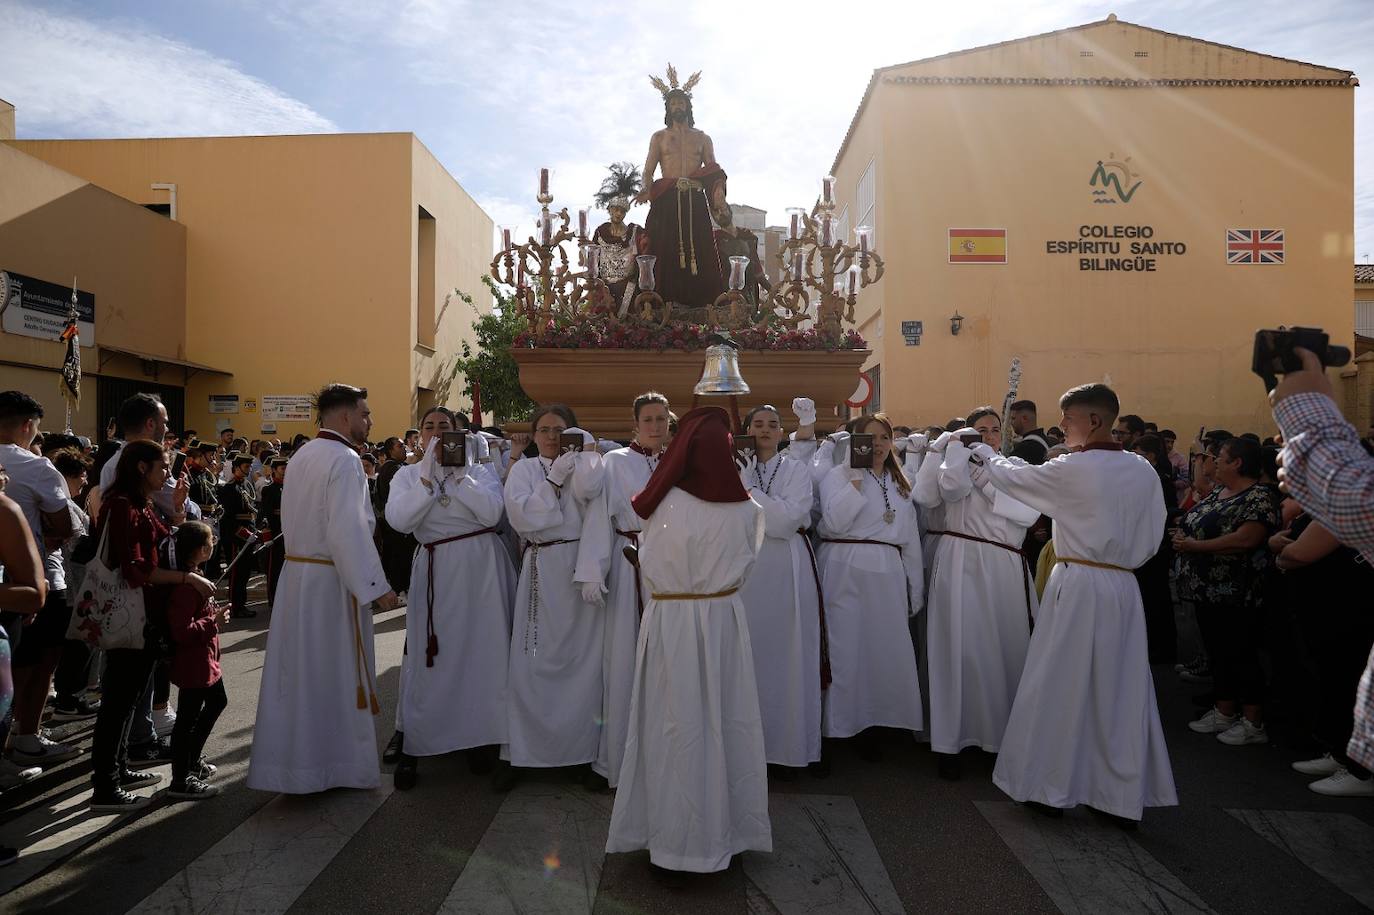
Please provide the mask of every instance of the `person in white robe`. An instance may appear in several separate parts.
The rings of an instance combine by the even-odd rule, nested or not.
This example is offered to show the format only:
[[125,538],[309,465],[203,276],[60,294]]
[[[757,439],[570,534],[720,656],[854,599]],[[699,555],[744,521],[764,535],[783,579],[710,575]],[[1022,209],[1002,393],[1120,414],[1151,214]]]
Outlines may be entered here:
[[421,419],[421,462],[403,467],[394,477],[385,515],[392,529],[414,535],[421,546],[413,560],[396,732],[402,735],[394,778],[397,789],[407,790],[417,783],[418,758],[469,749],[469,767],[478,775],[492,770],[495,748],[507,742],[506,697],[511,611],[517,576],[497,527],[505,511],[500,479],[479,459],[484,443],[478,435],[466,435],[466,467],[442,466],[437,456],[442,434],[455,429],[454,416],[444,408],[435,408]]
[[625,557],[624,547],[637,545],[642,522],[631,506],[631,499],[643,489],[658,464],[669,433],[669,404],[665,396],[651,390],[637,396],[633,404],[636,439],[629,447],[608,452],[603,458],[604,480],[601,496],[590,503],[578,552],[574,580],[579,584],[585,601],[606,608],[602,652],[603,677],[602,724],[597,755],[587,786],[594,788],[616,787],[625,746],[639,626],[646,598],[638,569]]
[[1119,409],[1117,397],[1106,385],[1092,384],[1069,390],[1061,400],[1066,445],[1081,449],[1037,466],[1017,464],[984,445],[973,447],[994,487],[1053,519],[1053,545],[1057,562],[1048,581],[994,773],[994,783],[1015,800],[1031,804],[1036,811],[1054,816],[1060,809],[1085,804],[1129,828],[1141,819],[1144,807],[1178,804],[1149,666],[1142,600],[1132,571],[1152,557],[1162,541],[1166,511],[1157,475],[1147,460],[1114,444],[1109,435]]
[[749,624],[767,759],[776,776],[786,781],[795,778],[794,770],[821,760],[821,691],[829,684],[829,663],[824,651],[817,567],[808,536],[814,494],[808,466],[777,450],[783,433],[779,412],[769,405],[753,409],[745,418],[745,432],[756,437],[756,451],[743,462],[739,478],[753,500],[764,508],[767,536],[740,594]]
[[376,698],[371,605],[381,610],[395,609],[397,598],[386,581],[372,536],[374,524],[365,474],[354,443],[365,441],[372,424],[364,389],[332,384],[317,395],[320,435],[295,452],[281,502],[286,561],[279,584],[268,634],[247,784],[252,789],[296,794],[313,793],[335,787],[374,788],[380,784],[374,717],[381,711]]
[[[969,746],[993,753],[998,751],[1023,668],[1037,602],[1031,574],[1020,546],[1039,513],[994,487],[973,485],[968,452],[960,437],[965,434],[1000,450],[1000,419],[989,407],[972,412],[967,429],[941,436],[936,499],[923,507],[942,510],[941,528],[927,529],[937,546],[928,554],[929,580],[926,605],[930,748],[937,754],[939,776],[954,781],[962,775],[958,753]],[[932,498],[927,488],[917,488],[923,498]]]
[[765,535],[764,511],[742,488],[732,458],[728,415],[720,407],[704,407],[687,413],[652,480],[634,502],[634,509],[645,522],[637,556],[650,596],[640,630],[626,746],[608,836],[608,853],[649,849],[651,865],[672,871],[711,872],[726,869],[737,852],[772,850],[764,742],[748,623],[739,593]]
[[924,723],[914,644],[907,619],[922,609],[924,593],[922,550],[910,488],[893,454],[891,424],[879,415],[855,421],[855,432],[875,434],[873,470],[841,466],[831,468],[822,485],[819,559],[824,596],[832,681],[825,695],[823,727],[825,737],[840,738],[863,735],[858,747],[863,758],[876,760],[881,754],[874,728],[879,726],[920,732]]
[[593,451],[560,451],[560,436],[569,430],[590,437],[576,428],[574,414],[563,405],[539,409],[532,423],[539,455],[513,462],[505,484],[505,505],[511,526],[523,540],[523,558],[513,610],[513,626],[509,643],[508,742],[500,755],[514,767],[539,768],[585,765],[596,761],[602,698],[602,653],[604,610],[584,600],[573,578],[587,508],[602,494],[601,456]]

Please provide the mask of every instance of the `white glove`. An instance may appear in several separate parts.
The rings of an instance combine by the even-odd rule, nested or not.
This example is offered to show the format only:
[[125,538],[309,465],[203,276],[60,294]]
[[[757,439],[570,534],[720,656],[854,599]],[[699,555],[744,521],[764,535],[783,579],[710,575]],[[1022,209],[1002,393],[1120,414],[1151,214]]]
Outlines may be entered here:
[[954,438],[954,433],[947,431],[938,436],[934,442],[929,445],[929,451],[938,453],[943,452],[949,443]]
[[547,474],[548,480],[556,486],[562,487],[575,469],[576,453],[572,452],[566,452],[555,459]]
[[969,469],[971,482],[980,489],[986,488],[991,481],[991,474],[985,461],[978,461],[970,460]]
[[848,479],[851,483],[862,481],[864,473],[864,470],[860,468],[848,468],[847,475]]
[[978,457],[986,463],[990,463],[992,459],[999,456],[998,452],[988,444],[980,442],[969,449],[970,453]]
[[799,397],[792,400],[792,411],[797,417],[800,426],[815,425],[817,415],[814,401],[809,398]]
[[607,454],[612,451],[620,449],[622,447],[619,443],[612,440],[599,440],[597,443],[597,449],[602,455]]
[[751,453],[746,457],[737,452],[735,453],[735,462],[737,467],[742,475],[747,478],[753,478],[755,474],[757,466],[757,459],[755,455]]
[[841,430],[833,433],[827,437],[829,440],[838,444],[846,442],[850,439],[851,435],[848,431]]
[[910,436],[899,436],[893,441],[893,446],[899,454],[905,454],[910,448]]
[[928,449],[929,437],[924,433],[913,433],[907,440],[907,449],[908,453],[923,453]]
[[605,596],[608,590],[599,582],[587,582],[581,584],[581,593],[583,601],[595,606],[604,608],[605,604]]
[[584,445],[595,445],[595,438],[588,432],[577,427],[567,428],[566,433],[575,434],[580,434],[583,438]]
[[490,445],[482,434],[469,433],[466,438],[469,457],[469,464],[476,463],[487,463],[490,459]]
[[438,449],[440,448],[441,436],[435,435],[426,448],[420,463],[420,474],[422,479],[434,482],[440,469],[438,463]]

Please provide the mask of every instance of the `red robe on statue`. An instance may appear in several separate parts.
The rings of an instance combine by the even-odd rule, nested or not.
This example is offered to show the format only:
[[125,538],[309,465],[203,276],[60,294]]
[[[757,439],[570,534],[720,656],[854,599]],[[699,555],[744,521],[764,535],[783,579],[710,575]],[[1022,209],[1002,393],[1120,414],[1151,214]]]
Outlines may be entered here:
[[712,303],[726,288],[714,241],[708,200],[715,187],[725,182],[726,174],[718,163],[711,163],[696,170],[687,179],[661,178],[652,183],[650,190],[650,208],[645,227],[650,237],[651,252],[657,256],[656,273],[657,292],[665,301],[693,307],[700,307]]

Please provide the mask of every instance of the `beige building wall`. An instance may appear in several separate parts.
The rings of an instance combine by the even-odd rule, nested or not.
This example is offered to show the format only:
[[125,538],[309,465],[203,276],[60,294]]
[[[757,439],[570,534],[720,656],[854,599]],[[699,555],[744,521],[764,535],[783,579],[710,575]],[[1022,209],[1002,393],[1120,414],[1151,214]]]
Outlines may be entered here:
[[[264,395],[307,395],[332,380],[368,387],[377,436],[398,433],[413,423],[418,385],[433,383],[434,364],[448,358],[447,346],[470,330],[471,318],[445,329],[433,356],[422,347],[434,332],[420,321],[417,206],[426,207],[438,229],[429,259],[436,274],[425,294],[442,298],[440,279],[454,282],[480,258],[459,248],[482,238],[481,255],[490,255],[491,222],[409,133],[387,134],[16,142],[18,148],[139,203],[170,203],[170,193],[151,184],[176,184],[176,219],[186,227],[187,358],[232,370],[233,378],[198,374],[187,385],[187,425],[204,433],[224,421],[251,438],[260,430]],[[210,414],[211,394],[238,394],[240,414]],[[313,422],[277,422],[276,435],[313,434]],[[477,273],[462,281],[484,307],[491,307]]]
[[[81,290],[95,294],[97,343],[102,347],[124,349],[168,359],[184,360],[186,347],[185,228],[105,190],[6,145],[0,144],[0,269],[63,285],[75,277]],[[65,413],[58,372],[65,356],[65,343],[0,332],[0,390],[21,389],[45,405],[45,429],[61,430]],[[73,418],[74,432],[94,437],[104,421],[98,410],[97,375],[178,384],[183,380],[179,369],[115,354],[87,345],[81,347],[83,377],[81,405]]]
[[[1260,430],[1272,427],[1260,382],[1248,372],[1252,334],[1258,327],[1300,323],[1326,327],[1335,340],[1349,344],[1353,332],[1348,273],[1353,251],[1353,89],[1348,74],[1111,21],[877,72],[836,163],[840,207],[854,207],[858,175],[877,162],[877,245],[888,263],[885,280],[860,294],[858,321],[882,370],[884,408],[902,423],[939,424],[982,403],[1002,404],[1010,359],[1019,354],[1025,371],[1019,395],[1038,401],[1046,426],[1057,420],[1057,397],[1073,384],[1109,379],[1129,411],[1181,431],[1208,426]],[[1151,242],[1183,243],[1186,254],[1154,254],[1151,272],[1080,270],[1080,254],[1047,253],[1049,242],[1077,241],[1083,226],[1151,227]],[[1009,260],[1005,265],[949,264],[949,228],[1006,228]],[[1286,263],[1244,266],[1226,263],[1226,229],[1284,229]],[[1099,161],[1126,160],[1141,185],[1128,202],[1098,204],[1089,181]],[[1166,81],[1288,79],[1292,85],[1183,85]],[[924,321],[920,346],[905,346],[900,321]],[[951,335],[949,317],[957,311],[965,317],[960,335]],[[1102,80],[1152,80],[1129,87]],[[1085,83],[1034,83],[1045,78]]]

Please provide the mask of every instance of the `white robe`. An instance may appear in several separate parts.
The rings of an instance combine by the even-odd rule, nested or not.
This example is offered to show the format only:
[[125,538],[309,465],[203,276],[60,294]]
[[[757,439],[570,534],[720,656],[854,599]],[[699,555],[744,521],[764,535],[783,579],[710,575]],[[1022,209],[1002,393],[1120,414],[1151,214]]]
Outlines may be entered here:
[[816,579],[804,534],[798,532],[810,525],[813,499],[809,467],[780,453],[766,463],[759,464],[756,472],[741,473],[741,482],[765,511],[766,537],[740,595],[747,613],[767,757],[768,763],[798,768],[820,759],[821,741],[820,621]]
[[[544,475],[551,462],[538,457],[520,459],[512,465],[505,486],[505,503],[511,526],[526,543],[513,610],[513,626],[509,643],[508,742],[501,755],[518,767],[557,767],[592,763],[597,757],[602,696],[602,649],[605,611],[584,601],[573,579],[586,508],[602,492],[601,456],[584,451],[577,456],[577,467],[560,494]],[[573,542],[541,547],[564,539]],[[538,578],[537,595],[534,591],[536,570]]]
[[577,556],[575,582],[603,582],[607,589],[602,652],[603,679],[602,726],[594,770],[607,779],[610,786],[617,787],[629,722],[629,710],[634,677],[636,649],[640,622],[640,603],[635,594],[637,575],[622,550],[633,541],[614,532],[639,533],[642,522],[631,506],[631,499],[641,491],[650,478],[654,463],[645,455],[626,447],[603,456],[604,481],[601,495],[590,503]]
[[967,448],[951,442],[937,474],[943,529],[1013,546],[1015,551],[950,535],[934,537],[937,544],[929,561],[930,574],[926,609],[930,713],[929,736],[933,751],[951,754],[975,745],[989,752],[998,752],[1019,682],[1030,637],[1030,621],[1038,605],[1035,590],[1019,550],[1029,527],[1040,517],[1038,512],[994,487],[978,488],[970,480]]
[[338,441],[322,437],[304,444],[294,455],[282,499],[282,518],[287,556],[323,560],[331,564],[288,561],[282,571],[270,623],[247,785],[254,789],[297,794],[318,792],[334,787],[372,788],[381,784],[374,723],[376,705],[371,602],[390,591],[372,537],[374,523],[365,476],[357,452]]
[[[1143,607],[1136,579],[1130,572],[1058,562],[1045,589],[1020,684],[994,772],[994,783],[1014,799],[1063,808],[1082,803],[1118,816],[1139,820],[1144,806],[1175,806],[1177,798],[1148,663]],[[1053,539],[1056,555],[1134,569],[1145,563],[1160,547],[1166,514],[1157,474],[1143,457],[1111,450],[1093,450],[1061,456],[1039,466],[1019,465],[999,456],[988,462],[995,486],[1054,520]]]
[[[517,576],[502,538],[494,532],[438,545],[432,554],[423,545],[498,526],[504,511],[502,486],[496,477],[480,465],[448,480],[443,487],[451,502],[441,506],[439,486],[427,490],[420,481],[421,464],[404,466],[393,478],[386,508],[386,521],[397,531],[414,534],[421,545],[413,561],[407,614],[406,651],[402,664],[396,728],[405,732],[405,753],[417,756],[437,755],[458,750],[507,742],[507,688],[511,609]],[[435,586],[433,626],[439,650],[428,667],[429,578],[432,555]]]
[[[847,466],[833,467],[823,480],[819,557],[827,616],[832,682],[824,697],[824,736],[849,737],[875,725],[918,731],[924,726],[915,651],[907,617],[921,608],[923,599],[923,561],[914,505],[897,488],[896,481],[889,478],[887,504],[874,477],[865,471],[860,492],[852,487]],[[825,543],[834,538],[879,541],[887,545]],[[893,523],[884,522],[885,503],[896,513]]]
[[[749,850],[772,851],[764,745],[747,619],[738,593],[724,598],[649,600],[641,626],[627,742],[608,837],[608,853],[649,848],[652,863],[673,870],[711,872],[727,868],[733,854]],[[741,586],[764,538],[763,512],[757,502],[708,503],[674,487],[645,524],[639,556],[647,589],[652,593],[713,594]]]

